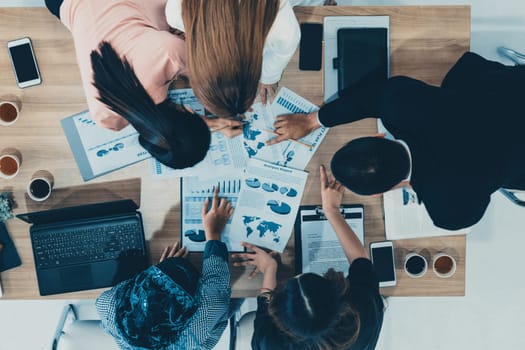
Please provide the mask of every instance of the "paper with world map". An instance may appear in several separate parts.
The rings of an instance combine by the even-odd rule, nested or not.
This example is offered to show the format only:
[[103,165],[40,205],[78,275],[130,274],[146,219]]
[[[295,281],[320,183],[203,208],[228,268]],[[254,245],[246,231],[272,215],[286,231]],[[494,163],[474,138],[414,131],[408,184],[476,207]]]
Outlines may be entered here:
[[285,167],[254,159],[250,159],[245,172],[236,206],[228,233],[228,239],[231,243],[244,241],[273,250],[280,252],[284,250],[291,235],[304,190],[307,177],[307,173],[303,171]]
[[304,170],[327,133],[328,129],[324,127],[319,128],[306,136],[300,139],[300,141],[313,147],[308,147],[292,141],[284,141],[272,146],[267,146],[266,142],[276,136],[272,132],[274,129],[273,125],[277,116],[295,113],[309,113],[318,109],[318,107],[289,89],[281,87],[272,104],[264,106],[260,103],[253,104],[251,112],[246,113],[247,117],[251,122],[244,127],[244,146],[249,157],[296,169]]

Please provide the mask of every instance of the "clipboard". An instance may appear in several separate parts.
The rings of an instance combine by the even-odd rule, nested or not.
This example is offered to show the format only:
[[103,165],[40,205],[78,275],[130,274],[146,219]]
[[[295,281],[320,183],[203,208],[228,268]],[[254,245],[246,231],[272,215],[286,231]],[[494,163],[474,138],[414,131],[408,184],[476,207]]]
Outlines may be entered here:
[[[300,206],[294,227],[295,233],[295,268],[297,274],[311,272],[323,275],[330,268],[343,272],[347,275],[350,265],[335,233],[323,212],[321,206],[311,205]],[[364,245],[364,209],[363,205],[357,204],[343,204],[340,209],[345,218],[345,220],[356,234]]]

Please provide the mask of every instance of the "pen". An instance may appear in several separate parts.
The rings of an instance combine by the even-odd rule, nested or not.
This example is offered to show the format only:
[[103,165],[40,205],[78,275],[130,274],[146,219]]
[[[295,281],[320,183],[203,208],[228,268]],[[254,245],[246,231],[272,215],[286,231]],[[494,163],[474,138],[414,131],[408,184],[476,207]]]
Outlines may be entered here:
[[[290,141],[294,142],[298,144],[306,147],[310,149],[314,148],[313,147],[312,145],[298,140],[292,139],[287,139]],[[264,131],[268,133],[270,133],[276,136],[280,135],[274,131],[275,130],[265,129],[261,129]]]

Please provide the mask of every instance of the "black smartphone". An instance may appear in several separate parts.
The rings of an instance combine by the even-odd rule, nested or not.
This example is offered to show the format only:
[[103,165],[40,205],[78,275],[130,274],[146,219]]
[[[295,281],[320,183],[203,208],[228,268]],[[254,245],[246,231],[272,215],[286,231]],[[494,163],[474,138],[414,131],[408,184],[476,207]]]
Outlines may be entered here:
[[42,82],[32,45],[30,38],[27,37],[10,41],[7,44],[10,57],[18,87],[24,88],[40,84]]
[[310,70],[317,71],[321,69],[322,61],[322,46],[323,26],[319,23],[303,23],[300,25],[301,31],[301,35],[299,53],[299,70]]
[[392,241],[383,241],[381,242],[374,242],[370,243],[370,250],[371,260],[373,264],[379,280],[379,287],[387,287],[396,285],[395,261],[394,256],[393,245]]

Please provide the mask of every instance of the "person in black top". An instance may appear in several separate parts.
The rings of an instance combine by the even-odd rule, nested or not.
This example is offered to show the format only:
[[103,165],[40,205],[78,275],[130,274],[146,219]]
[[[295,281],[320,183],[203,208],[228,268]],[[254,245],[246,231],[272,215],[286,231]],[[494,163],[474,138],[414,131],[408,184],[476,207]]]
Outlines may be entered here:
[[359,194],[378,194],[407,183],[417,192],[418,201],[423,202],[435,226],[453,230],[468,227],[478,222],[484,214],[493,192],[502,187],[525,189],[525,140],[521,135],[525,129],[525,115],[521,96],[525,81],[525,66],[507,66],[487,60],[471,52],[464,54],[447,74],[439,88],[408,77],[395,77],[382,81],[362,81],[349,89],[337,100],[322,106],[318,113],[279,116],[275,124],[276,131],[279,135],[271,144],[290,138],[297,139],[322,125],[330,127],[371,117],[379,118],[397,141],[374,138],[354,140],[338,151],[331,164],[334,176],[349,189]]
[[254,323],[254,333],[252,339],[252,348],[258,350],[272,350],[287,349],[291,350],[338,349],[374,349],[378,339],[383,319],[383,302],[379,292],[378,279],[367,253],[360,241],[341,215],[339,210],[345,187],[327,175],[323,165],[320,170],[321,174],[321,187],[323,211],[337,235],[351,266],[347,278],[341,273],[331,269],[323,276],[311,273],[302,274],[290,279],[282,286],[277,288],[276,276],[277,263],[272,254],[250,244],[242,244],[255,253],[233,254],[233,258],[239,260],[233,266],[247,266],[252,265],[256,267],[249,277],[253,277],[259,270],[264,275],[260,294],[258,298],[258,307]]

